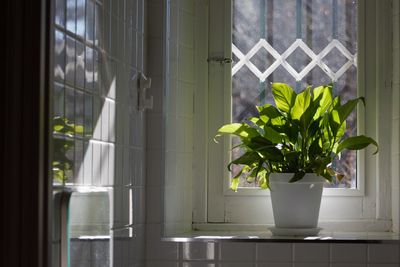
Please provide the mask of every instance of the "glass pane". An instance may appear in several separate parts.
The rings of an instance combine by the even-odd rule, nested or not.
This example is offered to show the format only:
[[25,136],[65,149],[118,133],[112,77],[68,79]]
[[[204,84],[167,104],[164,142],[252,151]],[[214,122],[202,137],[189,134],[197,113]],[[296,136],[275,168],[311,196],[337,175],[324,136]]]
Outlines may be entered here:
[[[235,61],[232,65],[232,122],[239,122],[258,114],[254,106],[273,102],[270,83],[275,82],[283,82],[288,84],[298,91],[309,85],[314,86],[334,82],[334,95],[340,95],[343,102],[357,96],[357,68],[356,64],[357,50],[357,1],[351,0],[233,0],[232,19],[232,57]],[[327,186],[335,187],[356,188],[356,152],[344,152],[340,160],[336,160],[334,164],[337,169],[345,174],[345,179],[340,183],[332,184]],[[355,111],[347,121],[347,137],[357,134],[357,119]],[[240,186],[256,186],[242,179]],[[234,150],[231,156],[236,157],[242,153],[240,150]],[[239,140],[232,139],[232,148]]]

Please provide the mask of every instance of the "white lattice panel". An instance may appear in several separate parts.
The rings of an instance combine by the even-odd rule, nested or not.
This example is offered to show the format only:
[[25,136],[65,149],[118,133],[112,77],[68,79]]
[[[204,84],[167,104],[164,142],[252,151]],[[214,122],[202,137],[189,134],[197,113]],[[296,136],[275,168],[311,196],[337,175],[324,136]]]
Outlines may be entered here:
[[[260,79],[260,82],[264,82],[279,66],[283,66],[297,81],[301,81],[315,66],[319,66],[330,78],[334,82],[338,80],[352,65],[356,66],[357,54],[351,54],[337,39],[333,39],[320,53],[316,54],[300,39],[297,39],[284,53],[280,54],[264,39],[262,37],[257,44],[246,54],[244,54],[232,43],[232,53],[240,60],[232,67],[232,77],[245,65]],[[293,68],[286,59],[298,48],[300,49],[309,56],[311,60],[309,64],[300,71],[300,73]],[[260,49],[264,49],[274,57],[275,61],[262,73],[250,60]],[[322,59],[328,55],[335,47],[347,60],[335,73]]]

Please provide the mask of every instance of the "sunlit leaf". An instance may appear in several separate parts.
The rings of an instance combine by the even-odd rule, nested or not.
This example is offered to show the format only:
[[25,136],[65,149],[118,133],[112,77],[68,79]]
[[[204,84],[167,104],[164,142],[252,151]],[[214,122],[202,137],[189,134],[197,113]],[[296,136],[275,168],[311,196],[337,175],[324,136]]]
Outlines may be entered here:
[[278,109],[284,112],[289,113],[294,103],[296,96],[296,94],[290,86],[286,84],[282,83],[272,83],[272,94],[273,92],[275,102]]
[[319,107],[315,113],[314,117],[314,121],[315,120],[321,116],[328,108],[331,105],[332,101],[332,86],[318,86],[320,87],[316,87],[313,91],[314,96],[314,100],[315,100],[319,97],[322,96],[319,101]]
[[293,106],[290,113],[291,113],[292,119],[296,120],[300,120],[301,117],[305,111],[306,111],[310,104],[311,100],[310,88],[309,87],[296,96],[294,105]]
[[339,144],[337,148],[336,153],[340,153],[341,151],[345,149],[352,150],[360,150],[372,144],[376,147],[376,151],[374,153],[375,155],[378,151],[378,146],[377,142],[373,139],[369,137],[362,135],[358,136],[350,137],[344,140],[340,143]]
[[253,128],[246,124],[242,123],[233,123],[231,124],[227,124],[221,127],[218,131],[219,134],[231,134],[236,135],[242,138],[251,138],[259,135],[259,134],[256,129]]

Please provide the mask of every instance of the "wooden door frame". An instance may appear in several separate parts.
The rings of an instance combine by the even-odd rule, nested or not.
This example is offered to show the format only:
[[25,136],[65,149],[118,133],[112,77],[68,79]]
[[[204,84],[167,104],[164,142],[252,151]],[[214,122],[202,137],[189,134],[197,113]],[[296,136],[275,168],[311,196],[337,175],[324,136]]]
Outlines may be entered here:
[[3,41],[2,65],[6,67],[1,73],[2,89],[3,95],[1,109],[2,126],[1,151],[1,201],[0,216],[1,242],[3,246],[0,266],[22,266],[43,267],[50,266],[51,230],[49,211],[51,193],[49,169],[49,120],[51,97],[51,50],[52,44],[51,1],[41,0],[36,1],[16,0],[7,0],[2,3],[3,9]]

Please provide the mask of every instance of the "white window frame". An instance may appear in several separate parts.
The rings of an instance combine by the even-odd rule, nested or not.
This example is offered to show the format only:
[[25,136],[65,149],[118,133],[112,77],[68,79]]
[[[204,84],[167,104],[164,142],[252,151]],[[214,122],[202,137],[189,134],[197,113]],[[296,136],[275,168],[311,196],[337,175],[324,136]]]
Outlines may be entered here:
[[[272,224],[272,211],[269,204],[265,212],[259,208],[269,201],[269,192],[256,189],[243,189],[236,193],[229,190],[227,186],[229,177],[226,167],[230,157],[227,152],[230,148],[229,138],[221,139],[217,145],[213,140],[217,129],[231,117],[230,103],[231,99],[231,64],[207,63],[206,59],[216,57],[231,58],[231,0],[203,0],[196,3],[196,29],[195,33],[196,47],[196,77],[195,110],[194,147],[193,206],[193,221],[195,229],[206,229],[215,228],[218,223],[223,223],[223,229],[238,229],[231,225],[246,225],[247,229],[252,225],[257,229],[257,224]],[[372,150],[359,151],[357,156],[358,164],[357,179],[358,189],[325,189],[321,207],[320,223],[325,229],[355,231],[385,231],[391,229],[390,165],[386,166],[390,152],[390,131],[378,131],[384,124],[381,120],[384,113],[390,111],[390,98],[381,97],[382,93],[391,91],[390,58],[390,40],[391,30],[390,19],[385,19],[390,9],[391,1],[359,0],[358,14],[358,88],[359,95],[366,95],[367,109],[358,107],[358,131],[376,139],[381,147],[378,156],[372,156]],[[379,92],[374,88],[383,88]],[[365,117],[371,118],[367,123]]]

